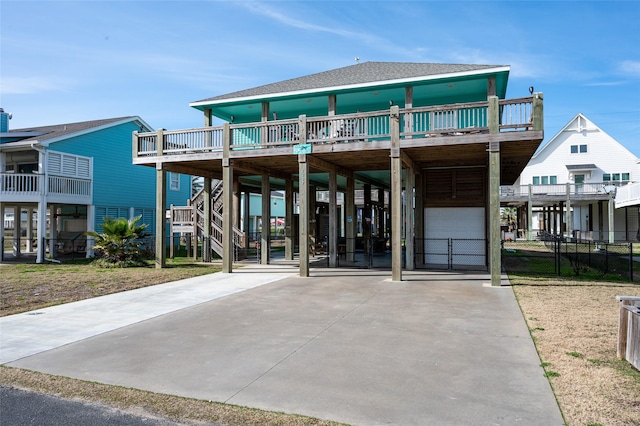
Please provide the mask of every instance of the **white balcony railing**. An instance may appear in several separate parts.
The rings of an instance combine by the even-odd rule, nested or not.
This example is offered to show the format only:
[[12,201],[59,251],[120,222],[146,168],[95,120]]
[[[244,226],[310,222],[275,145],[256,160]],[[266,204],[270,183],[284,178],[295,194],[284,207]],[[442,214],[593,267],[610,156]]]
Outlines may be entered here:
[[61,176],[48,176],[46,188],[44,185],[44,175],[31,173],[27,174],[17,173],[0,173],[0,195],[7,198],[17,199],[19,197],[33,198],[43,193],[53,196],[62,196],[66,198],[87,198],[92,196],[92,180],[80,178]]
[[615,186],[619,192],[628,182],[593,182],[589,183],[575,183],[527,185],[500,186],[500,191],[501,197],[517,197],[524,198],[528,197],[530,192],[532,197],[550,196],[551,197],[566,197],[567,193],[572,197],[587,196],[598,196],[602,198],[607,198],[611,196],[610,190],[610,186]]
[[52,195],[53,194],[63,195],[77,197],[88,197],[92,195],[92,183],[90,179],[86,179],[58,176],[49,176],[48,181],[48,193]]
[[26,174],[20,173],[0,173],[0,194],[36,195],[41,193],[43,179],[43,175],[30,173]]
[[616,207],[626,207],[636,205],[640,205],[640,182],[636,182],[625,186],[618,189],[616,193],[615,203]]

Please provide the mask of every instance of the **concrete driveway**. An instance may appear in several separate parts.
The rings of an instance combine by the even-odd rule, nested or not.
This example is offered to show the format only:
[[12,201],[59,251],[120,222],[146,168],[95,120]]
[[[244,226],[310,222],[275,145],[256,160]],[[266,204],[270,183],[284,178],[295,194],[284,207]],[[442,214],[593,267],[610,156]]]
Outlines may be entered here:
[[[280,279],[136,322],[50,350],[16,360],[7,365],[76,378],[201,399],[312,416],[354,424],[435,425],[563,425],[562,417],[510,287],[491,288],[488,274],[424,272],[404,272],[404,282],[390,282],[387,271],[335,269],[313,269],[310,279],[294,276],[298,269],[278,270]],[[259,281],[269,266],[238,269],[232,274],[212,274],[197,285],[213,288],[225,280]],[[47,313],[27,318],[31,321],[45,320]],[[86,322],[94,320],[90,310]],[[146,309],[139,304],[133,309]]]

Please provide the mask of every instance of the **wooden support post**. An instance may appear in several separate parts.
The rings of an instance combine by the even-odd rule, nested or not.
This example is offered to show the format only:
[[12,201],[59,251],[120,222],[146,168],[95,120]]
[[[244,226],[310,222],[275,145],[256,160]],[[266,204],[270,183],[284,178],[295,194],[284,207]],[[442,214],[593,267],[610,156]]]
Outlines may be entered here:
[[202,252],[201,256],[203,262],[210,262],[211,260],[211,214],[212,209],[211,200],[211,179],[205,176],[203,183],[203,225],[202,248]]
[[192,216],[191,216],[193,224],[193,230],[192,232],[193,238],[192,237],[193,261],[197,261],[198,253],[198,235],[197,212],[197,203],[191,203],[191,199],[189,202],[192,207]]
[[533,130],[539,131],[543,131],[544,129],[543,101],[543,93],[534,93],[532,102],[533,106],[533,115],[532,119],[533,123]]
[[346,230],[345,234],[346,242],[346,260],[349,262],[355,262],[355,240],[357,223],[357,219],[355,205],[355,180],[352,174],[351,176],[347,176],[346,185],[345,201],[346,215]]
[[533,241],[533,215],[532,192],[532,186],[533,185],[529,184],[528,189],[527,213],[527,241]]
[[[617,356],[620,360],[626,358],[627,348],[629,343],[628,339],[629,319],[630,318],[629,311],[624,307],[635,306],[640,306],[640,297],[634,296],[616,296],[616,299],[619,303],[618,341],[617,344]],[[635,343],[637,344],[637,339]]]
[[172,203],[170,206],[170,211],[169,218],[170,216],[169,225],[169,236],[170,234],[169,243],[170,241],[169,257],[170,259],[174,259],[175,255],[175,251],[174,230],[174,206]]
[[573,222],[573,214],[571,210],[570,186],[571,185],[567,181],[566,186],[566,214],[565,212],[566,220],[566,230],[567,236],[571,241],[573,237],[573,231],[574,227]]
[[391,237],[392,241],[391,245],[392,257],[392,281],[402,281],[402,215],[402,161],[400,153],[399,112],[398,106],[392,106],[390,112],[390,124],[391,146],[390,158],[391,164],[391,216],[392,228]]
[[337,174],[334,170],[329,173],[329,234],[328,245],[329,267],[337,267],[337,262],[338,246],[337,242],[338,238],[338,222],[337,199]]
[[415,194],[415,235],[416,240],[415,255],[415,263],[416,267],[421,267],[425,265],[424,218],[424,182],[422,174],[418,174],[416,177]]
[[406,270],[415,270],[415,226],[414,203],[415,175],[413,168],[406,168],[406,175],[405,200],[406,203],[405,212],[406,217],[405,218],[406,227],[405,234],[405,266]]
[[378,188],[378,203],[376,215],[377,227],[377,234],[379,238],[383,238],[385,233],[385,223],[384,198],[385,192],[384,188]]
[[231,131],[229,123],[223,123],[223,139],[222,178],[223,182],[222,231],[222,249],[223,253],[222,258],[223,263],[222,270],[223,273],[231,273],[233,269],[234,255],[234,250],[233,217],[234,213],[233,198],[233,167],[230,159]]
[[309,164],[306,158],[306,154],[301,154],[298,156],[299,168],[299,218],[299,256],[300,260],[299,273],[300,277],[309,277],[309,225],[310,217],[309,200],[310,196],[309,177]]
[[[32,244],[33,240],[33,209],[28,207],[27,212],[27,217],[26,240],[26,252],[31,253],[33,250]],[[0,217],[4,217],[5,216],[0,216]]]
[[615,242],[615,204],[614,195],[610,195],[608,202],[608,242],[612,244]]
[[[501,286],[501,248],[500,225],[500,143],[492,140],[489,143],[489,186],[488,190],[489,196],[489,207],[488,211],[489,219],[489,241],[491,286]],[[495,134],[499,133],[499,108],[497,96],[489,96],[489,124],[490,134]]]
[[[87,231],[95,231],[95,205],[87,205]],[[95,237],[89,236],[86,243],[86,258],[92,258],[96,255],[93,249],[95,242]],[[36,226],[40,226],[37,223]]]
[[[412,112],[404,114],[404,132],[409,133],[413,132],[414,124],[414,117]],[[413,86],[409,86],[405,88],[405,109],[409,109],[413,108]],[[405,136],[407,139],[411,139],[412,135],[409,134]]]
[[[12,248],[12,253],[15,258],[18,258],[22,256],[21,249],[21,213],[22,209],[21,205],[15,205],[14,208],[13,239]],[[54,258],[56,256],[56,240],[57,232],[51,232],[50,235],[51,242],[50,243],[50,252]],[[53,230],[55,225],[54,225],[57,221],[52,219],[51,223],[52,225]],[[4,217],[3,220],[4,223]]]
[[261,197],[262,205],[261,214],[262,219],[261,242],[261,264],[269,264],[270,260],[270,229],[271,207],[270,184],[269,175],[263,174],[261,178]]
[[373,249],[371,240],[372,238],[371,226],[372,220],[372,209],[371,188],[371,184],[364,184],[364,204],[362,214],[363,243],[364,247],[365,262],[368,266],[369,259]]
[[235,174],[233,177],[233,199],[234,217],[233,226],[236,228],[240,228],[241,210],[241,193],[239,177]]
[[250,247],[250,240],[249,236],[250,226],[250,199],[251,195],[247,188],[244,193],[243,214],[243,221],[244,243],[244,247],[247,252]]
[[558,210],[558,234],[561,238],[564,234],[565,230],[566,227],[564,215],[564,203],[563,201],[559,201]]
[[293,182],[292,178],[287,178],[285,181],[285,260],[294,260],[294,236],[292,235],[294,216],[293,212],[294,202],[294,195]]
[[165,226],[166,222],[165,207],[166,209],[166,173],[163,168],[163,163],[159,162],[156,165],[156,224],[155,259],[155,264],[156,268],[164,268],[166,265],[165,244],[166,232]]

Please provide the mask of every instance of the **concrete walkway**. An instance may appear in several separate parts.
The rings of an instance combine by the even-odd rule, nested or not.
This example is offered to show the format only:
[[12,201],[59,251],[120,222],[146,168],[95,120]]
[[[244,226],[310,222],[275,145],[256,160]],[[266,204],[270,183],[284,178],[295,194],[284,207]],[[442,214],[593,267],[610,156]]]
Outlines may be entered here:
[[[312,416],[361,425],[393,424],[416,425],[502,424],[563,425],[563,420],[510,287],[491,288],[488,274],[462,273],[404,272],[404,282],[390,282],[387,271],[335,269],[312,269],[312,278],[297,278],[297,268],[275,267],[253,265],[227,275],[219,274],[158,286],[158,293],[142,294],[139,290],[99,298],[89,305],[76,303],[54,308],[69,310],[64,316],[74,317],[75,326],[65,323],[48,308],[41,315],[20,314],[0,320],[2,362],[12,366],[88,380],[189,397]],[[22,343],[49,340],[49,334],[74,337],[20,353]],[[174,292],[182,293],[183,304],[151,312],[175,297]]]

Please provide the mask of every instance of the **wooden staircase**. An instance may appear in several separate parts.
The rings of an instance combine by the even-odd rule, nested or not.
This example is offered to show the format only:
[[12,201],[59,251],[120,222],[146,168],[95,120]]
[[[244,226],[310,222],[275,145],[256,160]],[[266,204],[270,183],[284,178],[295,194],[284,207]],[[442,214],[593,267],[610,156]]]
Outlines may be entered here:
[[[205,231],[204,191],[202,188],[190,201],[189,206],[171,206],[170,213],[170,234],[178,233],[189,234],[193,236],[204,235]],[[222,214],[223,202],[223,188],[222,181],[215,181],[211,188],[210,239],[210,249],[222,258],[223,224],[223,218]],[[245,234],[237,227],[233,226],[234,261],[245,259],[246,255]]]

